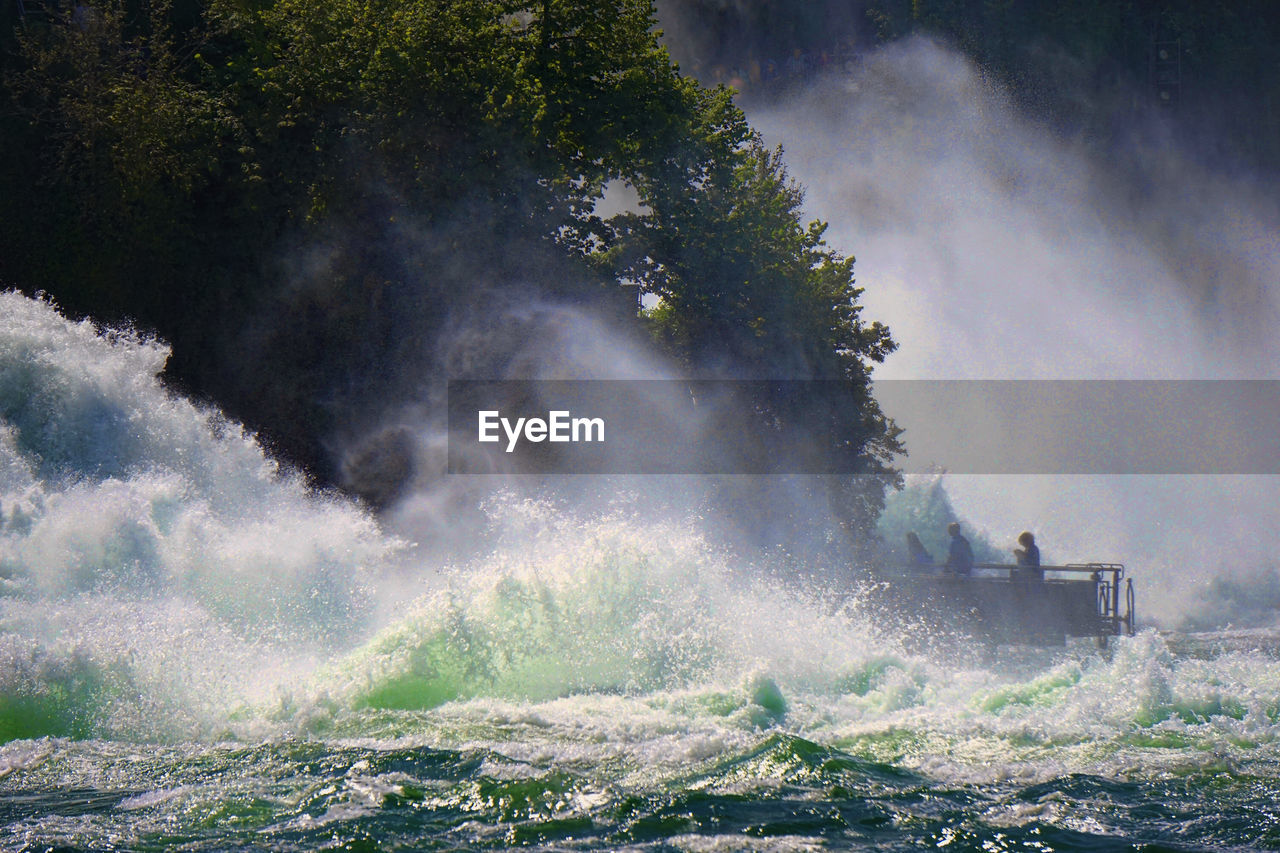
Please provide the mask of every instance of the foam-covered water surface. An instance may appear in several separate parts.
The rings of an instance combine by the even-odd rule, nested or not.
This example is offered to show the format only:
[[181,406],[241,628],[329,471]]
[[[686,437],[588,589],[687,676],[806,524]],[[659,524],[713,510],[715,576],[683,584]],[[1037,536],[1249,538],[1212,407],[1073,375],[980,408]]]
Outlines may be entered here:
[[16,740],[0,749],[7,830],[20,847],[58,843],[93,850],[107,838],[133,848],[241,849],[344,846],[589,847],[763,848],[969,846],[997,843],[1015,849],[1154,844],[1170,849],[1272,845],[1278,840],[1270,820],[1276,765],[1275,661],[1236,653],[1214,661],[1179,661],[1150,633],[1118,648],[1112,659],[1071,654],[1033,677],[1011,678],[989,670],[948,675],[908,660],[870,662],[846,692],[813,693],[753,676],[738,683],[623,694],[582,693],[543,701],[481,698],[444,703],[431,711],[335,708],[327,719],[282,727],[265,738],[151,745],[115,740]]
[[858,591],[813,589],[706,541],[695,521],[665,522],[615,506],[593,508],[507,496],[486,503],[491,549],[454,565],[435,564],[345,499],[317,493],[276,465],[237,426],[166,391],[156,378],[166,353],[158,343],[65,320],[51,305],[6,293],[0,303],[0,827],[6,849],[356,849],[497,848],[812,849],[825,847],[1011,849],[1268,847],[1280,842],[1274,823],[1280,712],[1280,632],[1265,628],[1166,635],[1149,628],[1101,653],[1087,643],[1040,651],[975,649],[957,638],[901,636]]

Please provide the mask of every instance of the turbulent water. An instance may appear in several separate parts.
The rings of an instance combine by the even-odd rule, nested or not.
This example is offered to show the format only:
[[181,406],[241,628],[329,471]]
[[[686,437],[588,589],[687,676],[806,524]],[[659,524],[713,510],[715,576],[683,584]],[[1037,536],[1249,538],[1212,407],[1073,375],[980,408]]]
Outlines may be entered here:
[[1101,654],[1088,645],[984,655],[956,641],[883,633],[872,606],[804,590],[706,544],[695,525],[660,524],[619,511],[571,513],[552,503],[497,499],[486,509],[496,534],[492,552],[463,565],[438,566],[342,499],[315,493],[271,462],[235,425],[166,392],[155,379],[167,352],[155,343],[66,321],[50,305],[7,293],[0,297],[0,837],[4,849],[447,849],[492,847],[689,849],[938,848],[999,850],[1264,848],[1280,846],[1280,632],[1167,635],[1148,628]]

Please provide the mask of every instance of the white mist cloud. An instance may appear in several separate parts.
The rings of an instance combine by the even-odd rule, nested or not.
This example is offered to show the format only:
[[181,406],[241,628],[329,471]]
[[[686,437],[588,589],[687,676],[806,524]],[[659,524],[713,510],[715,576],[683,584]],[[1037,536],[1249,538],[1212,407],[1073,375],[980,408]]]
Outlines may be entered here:
[[[854,73],[820,81],[790,101],[747,109],[769,144],[783,144],[791,174],[806,187],[808,212],[831,223],[828,242],[855,257],[868,317],[888,322],[901,347],[877,373],[877,378],[1280,378],[1280,214],[1272,197],[1236,170],[1210,170],[1180,150],[1156,120],[1137,115],[1130,145],[1107,148],[1061,135],[1021,110],[961,55],[928,40],[910,39],[870,54]],[[1052,560],[1120,559],[1134,566],[1142,607],[1171,623],[1190,612],[1211,578],[1274,561],[1274,537],[1280,529],[1280,477],[1036,477],[952,476],[946,481],[957,509],[1001,543],[1030,526]]]
[[750,110],[750,117],[769,142],[783,144],[789,169],[807,189],[807,210],[831,223],[829,242],[856,255],[869,315],[888,322],[903,347],[876,375],[880,378],[1280,378],[1280,347],[1272,331],[1280,317],[1280,258],[1276,206],[1245,181],[1236,182],[1201,170],[1169,144],[1135,159],[1141,175],[1122,168],[1081,140],[1061,138],[1021,113],[963,57],[930,41],[914,39],[889,46],[867,58],[853,75],[827,79],[781,106]]

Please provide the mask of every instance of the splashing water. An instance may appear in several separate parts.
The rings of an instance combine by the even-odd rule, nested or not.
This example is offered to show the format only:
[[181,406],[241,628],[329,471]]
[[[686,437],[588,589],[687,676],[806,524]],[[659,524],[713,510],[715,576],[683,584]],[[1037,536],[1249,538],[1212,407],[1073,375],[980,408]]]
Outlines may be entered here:
[[154,341],[64,320],[50,305],[10,293],[0,296],[0,568],[4,590],[0,611],[5,632],[0,687],[0,732],[9,736],[147,734],[217,721],[227,702],[246,701],[276,679],[284,661],[317,653],[349,636],[369,606],[368,573],[392,555],[397,544],[382,537],[371,519],[344,502],[311,493],[298,477],[279,470],[239,428],[164,391],[156,377],[168,352]]
[[1274,846],[1280,839],[1270,819],[1280,745],[1280,664],[1267,631],[1161,636],[1148,630],[1103,656],[1084,646],[1039,653],[1006,650],[991,660],[963,647],[914,653],[866,601],[796,588],[779,571],[710,547],[694,527],[539,501],[495,498],[485,512],[500,534],[491,553],[460,566],[435,567],[348,502],[311,492],[233,425],[166,392],[155,378],[166,353],[157,343],[64,320],[48,303],[0,295],[0,574],[0,825],[5,847],[179,849],[504,847],[701,849],[952,846],[1018,849],[1147,844],[1166,847]]

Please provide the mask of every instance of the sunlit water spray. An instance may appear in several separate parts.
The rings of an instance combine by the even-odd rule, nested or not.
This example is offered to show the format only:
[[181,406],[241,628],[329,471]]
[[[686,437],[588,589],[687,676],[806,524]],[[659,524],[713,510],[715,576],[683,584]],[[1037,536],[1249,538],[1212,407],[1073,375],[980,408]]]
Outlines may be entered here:
[[[495,497],[484,512],[497,534],[483,554],[445,566],[388,534],[366,512],[279,469],[240,428],[167,392],[156,378],[166,351],[155,343],[65,320],[50,305],[8,293],[0,298],[1,513],[0,684],[0,819],[13,846],[247,849],[363,845],[791,848],[866,843],[902,850],[959,838],[975,848],[993,839],[1082,844],[1106,838],[1257,844],[1276,840],[1262,815],[1278,755],[1280,662],[1223,634],[1170,642],[1148,631],[1103,657],[1087,646],[985,659],[953,637],[925,643],[883,620],[867,598],[799,587],[785,567],[710,545],[695,522],[662,522],[616,508]],[[1218,815],[1188,825],[1179,813]]]
[[163,390],[157,378],[168,351],[128,333],[102,333],[89,323],[68,323],[47,304],[4,293],[0,337],[0,559],[5,664],[0,672],[0,729],[8,736],[70,735],[184,736],[221,724],[236,705],[259,699],[300,660],[332,649],[358,630],[368,603],[371,572],[397,548],[369,518],[344,501],[312,493],[300,478],[280,470],[240,428]]
[[[875,374],[881,379],[1280,379],[1280,216],[1273,197],[1245,179],[1216,174],[1180,151],[1155,116],[1134,112],[1131,144],[1104,149],[1087,139],[1063,138],[1045,123],[1029,116],[961,54],[934,42],[910,38],[868,55],[855,72],[833,76],[782,103],[748,106],[749,116],[770,144],[783,144],[791,173],[807,190],[807,209],[832,224],[829,240],[856,257],[868,315],[887,322],[902,347]],[[1030,528],[1054,562],[1105,560],[1129,563],[1139,586],[1143,616],[1169,626],[1197,622],[1206,606],[1225,621],[1268,622],[1266,610],[1274,610],[1275,531],[1280,530],[1280,477],[952,476],[945,483],[959,513],[1010,555],[1019,531]],[[1266,607],[1205,604],[1235,577],[1266,588]]]

